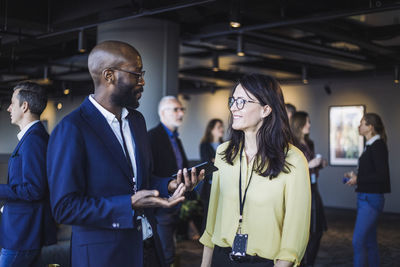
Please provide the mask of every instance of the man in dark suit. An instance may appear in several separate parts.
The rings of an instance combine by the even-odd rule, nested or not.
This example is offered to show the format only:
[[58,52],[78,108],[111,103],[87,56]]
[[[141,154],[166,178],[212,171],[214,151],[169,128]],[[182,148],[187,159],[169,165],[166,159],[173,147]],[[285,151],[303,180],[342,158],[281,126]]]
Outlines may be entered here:
[[[188,161],[181,142],[178,136],[178,127],[182,125],[185,110],[179,100],[173,96],[165,96],[160,101],[158,111],[161,123],[157,126],[149,131],[154,167],[153,173],[160,177],[168,177],[175,173],[180,169],[188,167]],[[169,265],[174,262],[175,250],[174,234],[177,227],[180,205],[167,209],[156,209],[155,213],[158,223],[157,227],[165,257],[166,264]]]
[[[95,89],[94,94],[89,96],[80,107],[67,116],[57,125],[50,138],[47,157],[48,163],[48,176],[52,208],[55,219],[61,223],[72,225],[72,266],[92,267],[127,266],[137,267],[163,265],[162,252],[149,249],[150,255],[143,260],[144,247],[159,247],[159,243],[154,216],[151,208],[158,207],[170,208],[182,201],[185,190],[191,190],[199,178],[192,171],[191,175],[184,171],[185,186],[181,183],[182,171],[180,171],[176,180],[158,178],[151,175],[152,167],[151,152],[144,119],[141,113],[135,110],[139,105],[139,99],[143,91],[144,82],[141,57],[137,50],[126,43],[115,41],[106,41],[97,45],[91,52],[88,59],[88,65]],[[200,174],[201,180],[205,174]]]
[[51,216],[49,201],[49,195],[46,176],[46,151],[49,136],[39,119],[47,103],[47,97],[43,88],[36,84],[29,82],[25,82],[17,85],[14,89],[10,105],[7,110],[10,114],[12,124],[19,126],[20,130],[17,136],[20,141],[10,157],[8,168],[8,183],[0,185],[0,199],[5,201],[0,229],[0,244],[2,248],[0,256],[0,266],[36,266],[38,262],[42,246],[56,243],[56,225]]

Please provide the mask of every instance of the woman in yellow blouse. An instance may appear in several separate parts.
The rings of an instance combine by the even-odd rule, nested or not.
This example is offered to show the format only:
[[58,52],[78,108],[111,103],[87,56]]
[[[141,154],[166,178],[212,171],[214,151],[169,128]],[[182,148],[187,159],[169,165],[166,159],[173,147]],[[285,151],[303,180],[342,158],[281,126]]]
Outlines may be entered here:
[[202,267],[217,266],[252,266],[256,267],[279,266],[298,266],[304,254],[309,234],[311,196],[307,161],[299,150],[291,144],[292,140],[282,92],[276,80],[268,76],[253,74],[242,77],[228,101],[231,113],[230,124],[231,139],[219,146],[216,153],[215,164],[219,170],[214,173],[206,229],[200,241],[204,246]]

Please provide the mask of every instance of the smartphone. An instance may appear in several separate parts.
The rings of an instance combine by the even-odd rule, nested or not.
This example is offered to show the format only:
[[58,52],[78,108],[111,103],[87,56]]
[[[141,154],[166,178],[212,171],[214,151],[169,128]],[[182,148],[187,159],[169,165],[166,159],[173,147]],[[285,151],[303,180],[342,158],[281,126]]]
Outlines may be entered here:
[[[190,171],[191,173],[192,168],[196,168],[196,175],[199,175],[200,171],[204,169],[205,171],[205,176],[213,173],[213,172],[218,170],[218,168],[213,165],[215,164],[208,162],[204,162],[187,169],[189,173]],[[177,176],[176,172],[175,174],[172,175],[172,178],[176,178]]]

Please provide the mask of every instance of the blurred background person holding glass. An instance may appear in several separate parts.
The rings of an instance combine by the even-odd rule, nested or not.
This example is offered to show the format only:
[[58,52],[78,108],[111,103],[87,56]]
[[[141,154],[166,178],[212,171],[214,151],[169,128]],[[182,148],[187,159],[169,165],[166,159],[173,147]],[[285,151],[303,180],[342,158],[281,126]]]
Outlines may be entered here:
[[310,177],[312,198],[311,213],[310,236],[307,247],[307,249],[302,262],[302,266],[313,266],[318,252],[323,232],[327,230],[327,226],[322,199],[319,193],[317,181],[319,176],[319,170],[327,165],[327,161],[323,159],[320,154],[315,154],[314,143],[309,137],[311,124],[309,114],[303,111],[299,111],[293,114],[290,122],[295,144],[303,153],[307,160],[308,161]]
[[346,184],[351,186],[356,184],[357,200],[357,216],[353,235],[354,267],[360,267],[369,266],[380,266],[380,262],[377,239],[377,226],[378,218],[383,210],[385,200],[384,193],[390,193],[391,189],[390,182],[388,156],[387,139],[384,125],[379,115],[374,113],[366,113],[361,120],[359,127],[359,134],[365,137],[366,141],[366,145],[364,150],[359,159],[357,174],[354,172],[345,173],[345,177],[349,178]]

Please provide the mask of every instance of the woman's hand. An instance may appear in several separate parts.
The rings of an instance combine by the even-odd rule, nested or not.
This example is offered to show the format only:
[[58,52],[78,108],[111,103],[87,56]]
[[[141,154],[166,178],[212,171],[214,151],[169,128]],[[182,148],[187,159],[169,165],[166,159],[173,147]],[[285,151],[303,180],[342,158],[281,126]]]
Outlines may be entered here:
[[346,181],[346,185],[351,186],[353,186],[357,184],[357,175],[352,171],[350,172],[348,172],[343,175],[346,177],[351,179],[347,182]]
[[322,161],[322,158],[318,157],[317,159],[317,157],[313,159],[308,162],[309,168],[314,168],[320,166]]

